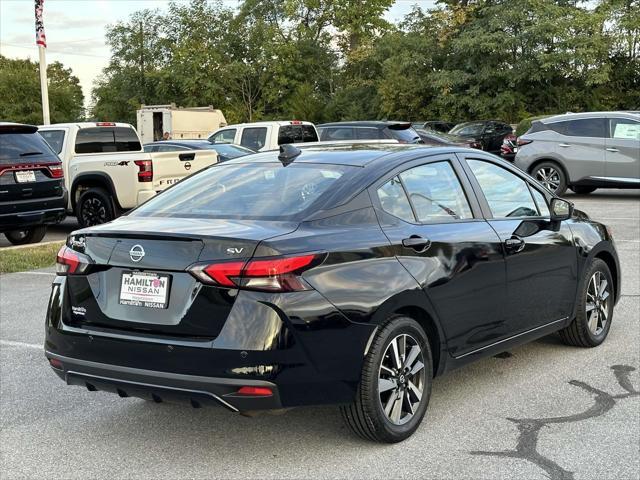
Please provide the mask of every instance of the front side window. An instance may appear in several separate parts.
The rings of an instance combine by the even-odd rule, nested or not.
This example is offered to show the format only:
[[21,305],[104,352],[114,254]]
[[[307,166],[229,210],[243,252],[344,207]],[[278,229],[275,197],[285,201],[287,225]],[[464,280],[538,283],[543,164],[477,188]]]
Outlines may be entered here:
[[236,129],[227,129],[214,133],[208,140],[215,143],[234,143],[236,133]]
[[550,217],[550,212],[549,207],[546,199],[543,194],[533,187],[531,187],[531,190],[539,211],[540,215],[544,217]]
[[321,196],[340,182],[348,171],[357,171],[356,167],[328,165],[312,165],[292,164],[285,167],[280,162],[260,164],[222,164],[198,173],[167,190],[147,202],[129,215],[189,218],[232,218],[266,220],[286,220],[310,208]]
[[436,222],[444,220],[473,218],[472,213],[463,189],[450,163],[446,161],[431,163],[414,168],[404,172],[400,176],[405,185],[408,194],[420,222]]
[[408,222],[416,222],[408,199],[405,191],[399,178],[396,176],[380,187],[377,191],[377,195],[381,205],[382,209],[388,213]]
[[241,140],[240,144],[251,149],[256,151],[261,149],[266,145],[267,129],[266,127],[251,127],[249,128],[245,128],[242,132]]
[[503,168],[489,162],[478,160],[466,160],[469,165],[483,192],[494,218],[512,218],[538,216],[538,211],[525,181],[516,175]]
[[610,127],[610,138],[617,139],[623,139],[640,140],[640,122],[627,119],[609,119]]
[[365,127],[361,128],[356,128],[357,139],[365,140],[378,139],[380,138],[380,130],[376,128]]
[[47,130],[45,131],[39,131],[40,134],[45,140],[53,150],[56,154],[60,154],[62,151],[65,135],[65,130]]

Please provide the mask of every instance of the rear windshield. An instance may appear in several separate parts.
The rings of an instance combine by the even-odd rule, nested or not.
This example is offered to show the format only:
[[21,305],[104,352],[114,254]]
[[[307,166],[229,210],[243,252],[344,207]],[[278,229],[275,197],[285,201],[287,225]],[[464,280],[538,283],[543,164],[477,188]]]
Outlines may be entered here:
[[417,143],[420,139],[419,135],[413,128],[409,127],[404,129],[388,128],[388,132],[392,138],[396,139],[400,143]]
[[134,130],[128,127],[97,127],[93,128],[84,128],[79,130],[76,139],[75,152],[80,154],[87,153],[104,153],[134,151],[141,151],[142,149],[140,142]]
[[60,154],[62,150],[65,134],[65,130],[48,130],[44,131],[40,131],[38,132],[45,140],[53,150],[55,153]]
[[0,164],[5,165],[10,164],[33,163],[43,162],[47,163],[60,161],[56,154],[52,150],[45,140],[37,133],[0,133]]
[[279,128],[278,141],[278,145],[294,143],[313,142],[318,142],[318,137],[315,128],[311,125],[286,125]]
[[338,183],[346,172],[355,167],[329,165],[295,164],[284,167],[279,163],[259,164],[224,164],[213,167],[198,173],[163,192],[132,212],[131,216],[156,216],[190,218],[231,218],[265,220],[288,220],[311,207],[321,195]]
[[453,128],[449,133],[457,135],[480,135],[483,131],[484,123],[480,122],[476,122],[472,123],[466,123],[460,124]]

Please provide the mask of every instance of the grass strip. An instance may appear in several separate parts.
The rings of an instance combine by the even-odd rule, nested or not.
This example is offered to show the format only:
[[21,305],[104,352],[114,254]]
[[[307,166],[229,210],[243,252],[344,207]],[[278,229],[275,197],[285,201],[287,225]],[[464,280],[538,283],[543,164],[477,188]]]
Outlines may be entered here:
[[0,274],[19,272],[54,266],[56,261],[56,254],[65,241],[61,241],[55,243],[18,248],[8,248],[0,249]]

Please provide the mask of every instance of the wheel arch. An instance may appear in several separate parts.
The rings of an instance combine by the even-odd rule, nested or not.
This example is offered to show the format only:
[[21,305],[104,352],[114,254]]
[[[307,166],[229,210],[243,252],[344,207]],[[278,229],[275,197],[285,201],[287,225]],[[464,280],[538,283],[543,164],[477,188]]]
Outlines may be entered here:
[[610,270],[612,279],[614,284],[613,287],[614,287],[615,301],[617,302],[620,296],[619,286],[620,282],[619,272],[617,263],[613,255],[606,249],[602,249],[595,253],[594,258],[597,258],[605,262]]
[[73,181],[70,190],[70,198],[72,210],[75,211],[77,202],[82,191],[82,190],[94,187],[103,188],[109,193],[115,208],[122,209],[117,197],[115,187],[111,178],[107,175],[101,172],[91,172],[78,175]]
[[567,182],[567,186],[571,185],[571,180],[568,171],[566,167],[562,162],[555,158],[551,157],[545,157],[535,160],[529,167],[527,171],[528,174],[533,176],[532,173],[536,167],[542,163],[547,162],[553,163],[557,165],[562,171],[565,176],[566,182]]

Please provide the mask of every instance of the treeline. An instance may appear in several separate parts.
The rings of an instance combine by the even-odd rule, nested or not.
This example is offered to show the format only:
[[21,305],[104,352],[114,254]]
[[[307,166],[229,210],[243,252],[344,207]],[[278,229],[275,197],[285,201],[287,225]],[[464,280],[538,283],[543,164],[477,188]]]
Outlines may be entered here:
[[140,10],[125,21],[108,28],[107,39],[112,51],[111,61],[95,85],[91,115],[96,119],[134,122],[138,104],[175,103],[182,106],[214,106],[223,110],[229,122],[282,118],[306,119],[316,122],[332,120],[389,118],[413,120],[438,118],[455,121],[476,118],[499,118],[513,123],[527,116],[570,111],[640,108],[640,0],[441,0],[433,10],[416,7],[396,25],[386,21],[384,15],[394,0],[246,0],[233,10],[216,1],[193,0],[188,4],[172,3],[167,11]]

